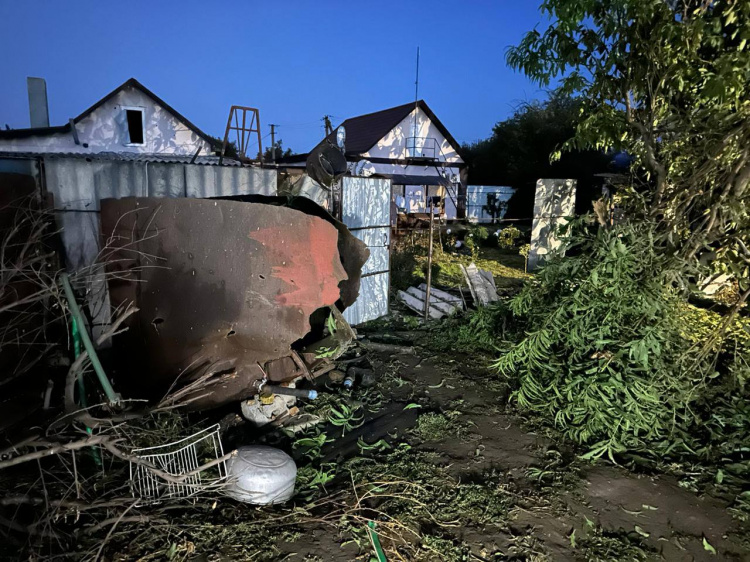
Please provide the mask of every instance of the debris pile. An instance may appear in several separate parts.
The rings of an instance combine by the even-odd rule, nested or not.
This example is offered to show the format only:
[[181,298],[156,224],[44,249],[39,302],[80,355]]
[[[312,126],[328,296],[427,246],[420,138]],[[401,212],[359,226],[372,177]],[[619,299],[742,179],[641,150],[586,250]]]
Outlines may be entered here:
[[208,365],[215,374],[209,387],[191,398],[193,409],[207,409],[257,394],[264,383],[286,383],[302,376],[311,379],[333,368],[331,361],[343,351],[354,334],[339,312],[354,302],[359,292],[360,270],[370,253],[365,246],[322,209],[307,201],[300,210],[282,206],[277,198],[262,198],[269,203],[222,200],[130,198],[102,201],[102,232],[114,251],[109,261],[111,302],[115,307],[133,302],[139,311],[126,321],[128,329],[114,344],[129,367],[127,383],[132,396],[144,396],[193,381]]
[[[467,267],[459,265],[476,307],[484,307],[491,303],[499,300],[493,274],[489,271],[479,269],[472,263]],[[452,315],[466,307],[462,291],[460,296],[438,289],[431,287],[429,300],[430,304],[428,313],[430,319],[438,319]],[[424,315],[427,296],[427,285],[423,283],[418,286],[409,288],[405,291],[398,291],[397,297],[406,307],[420,315]]]
[[489,271],[478,269],[473,262],[468,267],[460,266],[475,303],[478,307],[482,307],[499,300],[493,274]]
[[[431,288],[430,295],[430,302],[429,317],[432,319],[439,319],[453,314],[463,309],[464,304],[461,298],[436,288]],[[398,297],[408,308],[421,315],[424,315],[426,296],[426,284],[423,283],[416,287],[411,287],[404,291],[398,291]]]

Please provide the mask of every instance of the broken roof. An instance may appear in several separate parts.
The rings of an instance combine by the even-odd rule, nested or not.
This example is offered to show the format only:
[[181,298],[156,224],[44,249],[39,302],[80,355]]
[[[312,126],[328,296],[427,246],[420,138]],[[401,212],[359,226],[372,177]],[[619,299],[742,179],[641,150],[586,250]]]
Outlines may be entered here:
[[[460,154],[460,145],[436,116],[423,99],[416,102],[412,102],[383,110],[346,119],[341,125],[345,126],[346,134],[346,156],[352,156],[359,155],[368,151],[374,146],[414,110],[415,105],[425,113],[458,154]],[[321,144],[326,141],[336,144],[336,129],[318,144]],[[287,159],[281,159],[280,162],[286,162],[300,161],[301,157],[307,155],[295,155]]]
[[[134,78],[130,78],[73,119],[73,123],[78,123],[120,92],[128,88],[133,88],[141,91],[183,123],[191,130],[208,143],[214,145],[216,140],[206,134],[176,110]],[[43,136],[70,132],[72,126],[68,123],[64,125],[39,128],[31,128],[0,130],[0,139],[9,139],[24,138],[32,136]]]

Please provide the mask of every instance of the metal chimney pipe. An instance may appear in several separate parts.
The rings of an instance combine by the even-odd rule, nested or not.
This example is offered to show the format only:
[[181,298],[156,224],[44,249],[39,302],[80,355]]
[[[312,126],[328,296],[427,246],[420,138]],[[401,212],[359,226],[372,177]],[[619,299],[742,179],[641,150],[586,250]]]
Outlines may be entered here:
[[27,86],[29,103],[30,123],[30,128],[38,128],[49,127],[49,118],[46,82],[43,78],[27,77]]

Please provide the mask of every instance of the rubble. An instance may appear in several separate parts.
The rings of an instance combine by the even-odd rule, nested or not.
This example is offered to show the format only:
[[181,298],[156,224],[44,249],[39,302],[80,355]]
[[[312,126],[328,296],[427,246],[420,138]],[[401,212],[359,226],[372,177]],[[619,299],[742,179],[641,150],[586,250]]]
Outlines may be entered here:
[[475,303],[477,307],[484,307],[491,303],[499,300],[495,283],[492,273],[488,271],[478,269],[473,262],[468,267],[460,266]]
[[[429,317],[432,319],[439,319],[453,314],[463,309],[463,302],[461,298],[433,287],[430,292],[430,304]],[[408,308],[421,315],[424,314],[426,295],[426,284],[422,283],[417,287],[411,287],[404,291],[398,291],[398,297]]]
[[366,246],[316,204],[300,201],[298,210],[279,205],[285,198],[254,198],[265,203],[222,200],[133,198],[101,201],[102,233],[113,251],[108,261],[110,298],[114,307],[133,302],[140,311],[127,320],[128,331],[114,341],[128,373],[129,396],[149,395],[191,381],[194,373],[209,366],[216,375],[208,391],[194,397],[190,407],[201,410],[256,395],[261,381],[287,382],[303,376],[310,379],[333,368],[332,361],[344,350],[354,334],[339,312],[358,297],[360,269],[370,254]]

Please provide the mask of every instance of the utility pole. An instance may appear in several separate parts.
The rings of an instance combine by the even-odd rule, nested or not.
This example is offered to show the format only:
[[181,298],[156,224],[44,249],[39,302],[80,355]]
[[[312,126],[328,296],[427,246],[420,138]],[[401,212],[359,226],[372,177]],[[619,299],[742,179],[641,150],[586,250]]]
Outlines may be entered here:
[[425,321],[428,321],[430,317],[430,304],[431,282],[431,272],[433,257],[433,235],[434,213],[434,198],[430,197],[429,206],[430,204],[429,235],[428,258],[427,266],[425,298],[424,317]]
[[324,115],[323,119],[325,127],[325,135],[327,136],[333,132],[333,129],[332,124],[330,119],[331,115]]
[[275,151],[276,153],[275,136],[275,128],[279,126],[275,124],[269,124],[271,130],[270,135],[271,133],[271,162],[275,162],[276,160],[276,156]]

